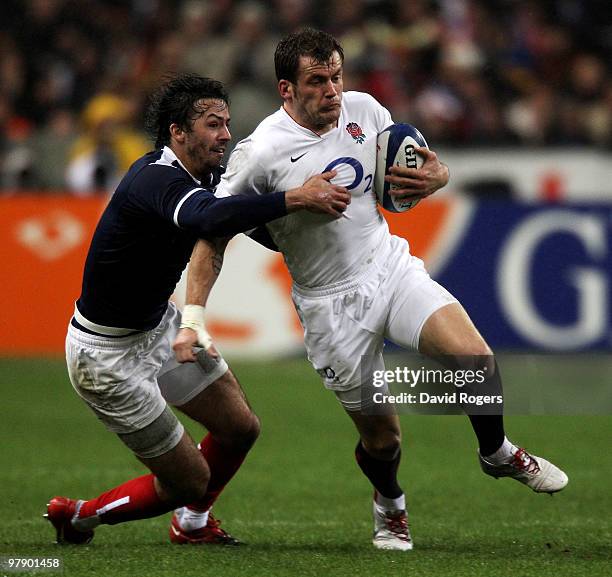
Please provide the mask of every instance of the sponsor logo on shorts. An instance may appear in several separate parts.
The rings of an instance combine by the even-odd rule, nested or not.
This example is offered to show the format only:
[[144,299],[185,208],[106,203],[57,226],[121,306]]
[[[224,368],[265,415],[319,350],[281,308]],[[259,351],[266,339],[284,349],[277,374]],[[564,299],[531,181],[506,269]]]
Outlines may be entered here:
[[334,382],[339,382],[339,377],[337,377],[335,371],[330,367],[326,367],[321,369],[317,369],[317,371],[320,375],[322,377],[328,380],[330,380]]

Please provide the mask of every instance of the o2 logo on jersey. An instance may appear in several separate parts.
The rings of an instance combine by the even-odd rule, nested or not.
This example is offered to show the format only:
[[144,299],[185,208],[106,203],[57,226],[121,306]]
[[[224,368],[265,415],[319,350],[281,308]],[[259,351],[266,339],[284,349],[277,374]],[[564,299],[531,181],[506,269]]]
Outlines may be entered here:
[[352,190],[358,187],[363,182],[367,183],[363,194],[371,191],[371,187],[373,175],[369,174],[364,177],[364,170],[362,165],[357,159],[350,157],[341,157],[330,162],[323,170],[324,173],[335,169],[338,173],[337,177],[340,177],[340,180],[344,180],[344,176],[350,178],[350,176],[346,175],[347,171],[346,166],[353,168],[354,176],[353,181],[349,184],[342,184],[342,182],[335,183],[348,189]]

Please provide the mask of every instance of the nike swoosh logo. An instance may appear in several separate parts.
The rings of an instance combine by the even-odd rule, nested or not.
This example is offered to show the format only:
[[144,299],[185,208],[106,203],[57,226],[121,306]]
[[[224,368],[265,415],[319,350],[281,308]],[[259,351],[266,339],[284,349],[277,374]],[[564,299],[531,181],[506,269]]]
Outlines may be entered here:
[[290,159],[292,163],[296,162],[297,161],[302,158],[302,157],[308,153],[309,152],[306,152],[301,155],[294,158],[295,157],[291,157]]
[[173,533],[177,536],[181,536],[181,533],[175,529],[176,528],[172,525],[171,524],[171,529]]

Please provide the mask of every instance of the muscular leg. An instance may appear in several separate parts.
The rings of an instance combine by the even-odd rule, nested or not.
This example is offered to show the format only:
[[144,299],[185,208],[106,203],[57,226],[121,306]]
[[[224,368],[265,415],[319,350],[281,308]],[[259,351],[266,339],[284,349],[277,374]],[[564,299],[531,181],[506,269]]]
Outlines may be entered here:
[[176,446],[160,456],[149,458],[138,457],[153,473],[130,480],[96,497],[83,503],[73,526],[80,530],[89,530],[100,524],[114,524],[157,516],[173,509],[173,508],[204,496],[210,475],[209,469],[205,460],[187,433],[184,433]]
[[217,442],[228,450],[246,452],[250,449],[258,437],[260,429],[259,420],[253,412],[239,383],[232,372],[228,370],[225,374],[214,382],[191,400],[177,408],[191,418],[204,425],[215,438]]
[[[504,436],[503,415],[468,415],[479,442],[480,462],[484,472],[495,477],[509,476],[528,486],[534,491],[552,493],[562,490],[568,482],[568,477],[563,471],[545,459],[529,454],[525,450],[514,445]],[[436,356],[442,354],[449,355],[491,355],[491,351],[461,306],[456,303],[440,309],[427,320],[422,330],[419,350],[427,355]],[[496,365],[492,362],[492,376],[489,381],[492,386],[497,388],[501,386]]]
[[[190,417],[206,426],[210,432],[198,448],[186,432],[175,447],[161,455],[151,458],[138,457],[151,470],[152,474],[131,480],[85,503],[81,508],[80,517],[90,518],[85,527],[91,528],[100,523],[113,524],[129,520],[154,516],[189,503],[196,503],[201,510],[208,510],[225,485],[236,472],[259,433],[259,422],[251,410],[237,381],[231,372],[227,372],[179,409]],[[99,509],[104,509],[103,515],[96,514]],[[132,439],[127,445],[134,447]]]
[[[109,399],[102,394],[77,372],[71,375],[73,386],[111,430],[127,429],[118,435],[122,440],[150,470],[151,474],[131,480],[88,501],[75,501],[63,497],[55,499],[48,507],[47,515],[58,531],[58,538],[63,538],[62,531],[72,531],[72,526],[79,531],[89,532],[100,523],[112,524],[155,516],[187,503],[199,503],[207,499],[212,502],[235,472],[258,434],[260,424],[250,410],[236,380],[227,370],[227,364],[218,362],[212,367],[192,363],[179,368],[178,363],[169,360],[157,375],[143,372],[137,380],[129,381],[118,378],[115,388],[117,392],[117,412],[110,416],[100,407],[107,407]],[[201,391],[182,405],[185,412],[208,427],[212,434],[205,439],[200,450],[190,438],[154,387],[156,378],[161,391],[160,377],[169,377],[166,383],[179,401]],[[127,417],[120,411],[129,402],[138,407],[142,415],[154,413],[159,415],[142,429],[131,430],[126,425]],[[218,380],[206,387],[208,380],[220,374]],[[83,538],[76,536],[74,542],[84,542]]]
[[405,496],[396,478],[401,456],[401,434],[398,416],[394,414],[382,415],[366,415],[356,412],[346,411],[359,431],[360,439],[355,452],[356,459],[359,466],[375,488],[373,504],[374,531],[372,541],[375,547],[382,549],[407,551],[412,549],[412,541],[409,530]]
[[401,455],[401,429],[397,415],[365,415],[352,411],[346,411],[353,421],[360,435],[360,439],[355,452],[358,464],[378,493],[387,499],[393,500],[402,496],[403,492],[397,481],[397,472]]
[[[452,303],[439,309],[428,318],[421,331],[419,342],[419,351],[427,356],[437,358],[441,356],[448,356],[459,357],[459,363],[464,361],[461,357],[491,357],[492,351],[474,325],[466,312],[459,303]],[[479,447],[481,455],[490,455],[500,448],[505,438],[502,415],[468,415],[479,442]],[[492,378],[499,379],[499,375],[495,374]],[[496,368],[493,363],[490,368]]]
[[465,310],[459,303],[451,303],[437,310],[428,318],[421,330],[418,347],[420,352],[432,357],[443,355],[463,356],[492,355],[491,350],[472,322]]
[[143,463],[150,469],[155,476],[155,489],[161,501],[168,505],[168,511],[172,508],[203,497],[210,478],[210,470],[205,460],[186,431],[176,447],[167,453],[150,459],[140,458]]
[[[189,502],[188,509],[194,512],[205,512],[210,509],[224,488],[235,474],[243,462],[248,452],[258,437],[260,429],[259,420],[251,409],[238,381],[229,369],[225,374],[214,382],[191,400],[177,408],[187,415],[205,426],[209,432],[201,442],[199,447],[210,468],[210,477],[206,493],[200,498]],[[194,529],[204,526],[208,517],[195,515],[186,512],[192,521],[183,520],[181,524],[184,529]]]
[[365,415],[359,412],[353,411],[346,411],[349,416],[353,421],[360,435],[361,443],[368,454],[377,459],[385,461],[389,461],[395,458],[401,446],[401,430],[398,416],[394,414],[390,415]]
[[[239,467],[259,433],[259,422],[251,410],[235,377],[228,371],[193,399],[180,407],[183,412],[207,427],[210,432],[198,448],[185,432],[176,446],[161,455],[150,458],[138,457],[153,473],[132,480],[108,491],[82,505],[75,526],[78,530],[91,530],[101,523],[110,524],[156,516],[182,505],[195,504],[196,510],[207,511]],[[129,446],[134,447],[135,439],[124,439]]]

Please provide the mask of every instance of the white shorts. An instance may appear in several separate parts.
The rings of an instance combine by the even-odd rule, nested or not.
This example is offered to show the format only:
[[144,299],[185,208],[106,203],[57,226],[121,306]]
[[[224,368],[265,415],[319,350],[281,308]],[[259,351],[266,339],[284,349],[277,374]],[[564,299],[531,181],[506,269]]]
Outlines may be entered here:
[[[383,249],[369,269],[361,276],[348,282],[317,289],[307,289],[294,285],[292,294],[295,306],[304,328],[304,338],[309,360],[320,375],[326,388],[333,390],[347,410],[360,410],[360,390],[363,380],[361,375],[384,368],[382,353],[385,338],[405,348],[417,350],[421,331],[427,319],[438,309],[457,301],[448,291],[429,276],[421,259],[410,255],[407,242],[401,238],[392,235],[387,246]],[[361,367],[364,355],[371,367]]]
[[[90,407],[109,430],[122,436],[132,434],[144,429],[159,418],[166,410],[167,402],[179,406],[189,401],[228,370],[226,362],[222,359],[206,370],[198,363],[187,363],[180,365],[175,361],[172,345],[180,325],[180,314],[171,301],[162,320],[155,329],[135,335],[115,338],[91,335],[69,325],[66,341],[66,359],[71,382],[76,392]],[[183,433],[182,425],[173,427],[167,439],[160,441],[167,452],[177,444]],[[174,374],[183,375],[169,379],[172,386],[165,387],[157,381]],[[159,421],[167,423],[167,418]]]

